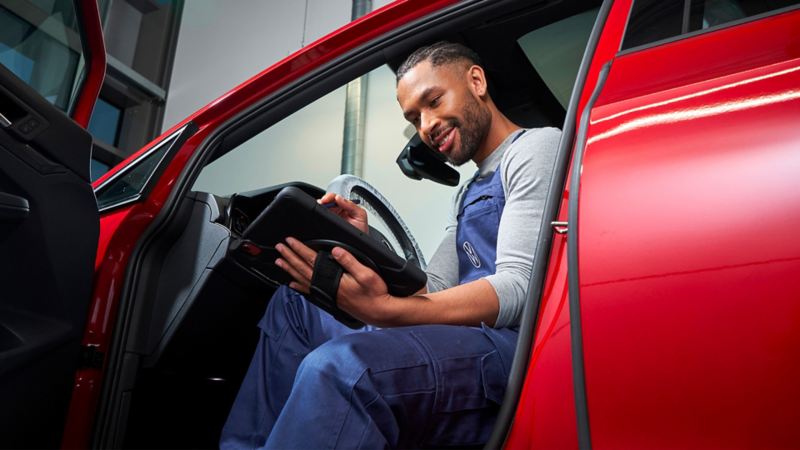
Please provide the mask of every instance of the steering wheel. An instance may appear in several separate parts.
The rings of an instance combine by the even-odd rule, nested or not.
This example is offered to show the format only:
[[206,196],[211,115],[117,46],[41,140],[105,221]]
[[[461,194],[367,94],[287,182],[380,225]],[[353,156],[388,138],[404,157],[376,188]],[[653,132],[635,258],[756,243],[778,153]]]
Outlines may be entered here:
[[[389,240],[393,239],[400,249],[404,258],[424,271],[426,264],[424,257],[412,233],[391,204],[377,189],[362,179],[353,175],[340,175],[332,180],[327,187],[327,191],[336,193],[348,199],[360,201],[360,206],[370,214],[370,232],[378,235],[379,240],[382,236],[384,244],[394,250]],[[372,219],[377,217],[390,236],[388,240],[375,226]]]

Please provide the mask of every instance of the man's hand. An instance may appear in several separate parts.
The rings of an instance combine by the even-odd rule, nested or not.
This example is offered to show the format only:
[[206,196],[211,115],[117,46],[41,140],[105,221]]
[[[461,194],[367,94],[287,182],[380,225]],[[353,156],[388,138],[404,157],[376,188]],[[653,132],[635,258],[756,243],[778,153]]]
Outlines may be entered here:
[[393,298],[388,292],[388,287],[382,278],[372,269],[362,264],[349,252],[339,247],[335,247],[331,253],[334,258],[342,267],[345,271],[340,282],[337,299],[338,307],[360,320],[366,323],[383,326],[388,324],[386,316]]
[[[362,322],[383,327],[429,324],[445,324],[477,326],[483,323],[494,325],[499,309],[499,303],[495,289],[486,279],[480,279],[441,291],[402,298],[391,296],[385,283],[376,272],[360,263],[353,255],[341,248],[333,248],[332,255],[344,270],[337,294],[337,303],[340,308]],[[275,263],[294,278],[289,287],[308,295],[317,252],[295,239],[289,237],[286,244],[277,244],[276,248],[282,256]]]
[[[360,263],[353,255],[341,248],[335,247],[331,253],[335,260],[342,266],[344,270],[337,293],[337,303],[338,307],[361,321],[372,324],[384,324],[384,307],[388,306],[388,301],[392,298],[388,293],[388,289],[385,283],[377,273],[368,267]],[[282,256],[274,262],[294,279],[288,286],[304,294],[309,294],[317,252],[296,239],[289,237],[285,245],[280,243],[275,247]]]
[[336,203],[329,209],[344,219],[349,223],[364,233],[368,233],[368,219],[367,212],[356,204],[340,195],[329,192],[319,199],[317,203],[324,204]]

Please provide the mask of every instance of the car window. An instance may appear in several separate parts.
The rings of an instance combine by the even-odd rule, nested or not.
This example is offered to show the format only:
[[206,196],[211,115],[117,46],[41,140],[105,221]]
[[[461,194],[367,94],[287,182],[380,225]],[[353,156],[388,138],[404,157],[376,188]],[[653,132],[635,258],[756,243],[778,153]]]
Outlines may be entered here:
[[[345,133],[344,118],[348,89],[346,84],[320,98],[258,134],[206,166],[196,180],[192,190],[224,196],[294,181],[304,181],[324,189],[332,179],[342,173],[342,150]],[[360,77],[361,88],[366,94],[364,98],[363,134],[354,137],[363,140],[363,157],[359,163],[361,170],[355,173],[372,185],[388,199],[409,227],[425,256],[430,257],[438,246],[448,224],[453,196],[457,189],[425,180],[417,181],[405,177],[396,163],[398,155],[415,132],[404,119],[397,103],[395,73],[387,66],[382,66]],[[534,68],[565,110],[567,105],[582,56],[598,10],[594,8],[540,28],[523,36],[517,41]],[[472,177],[477,168],[471,162],[458,167],[462,182]]]
[[690,21],[692,25],[690,31],[708,28],[787,7],[800,4],[799,0],[694,0],[692,4],[691,17]]
[[106,181],[97,188],[95,192],[99,210],[104,211],[138,200],[141,196],[148,182],[168,151],[181,133],[183,128],[168,138],[156,145],[137,160],[131,163],[119,173]]
[[705,29],[793,6],[800,5],[800,0],[692,0],[688,2],[681,0],[635,0],[632,7],[622,47],[623,50],[636,47],[691,32]]
[[598,13],[599,8],[594,8],[529,32],[520,38],[518,42],[530,62],[561,105],[566,110],[573,87],[586,45]]
[[82,80],[85,64],[81,37],[73,2],[69,0],[28,0],[26,1],[2,2],[0,6],[0,21],[3,25],[0,35],[0,63],[58,108],[68,112],[74,103],[78,88]]
[[622,47],[626,49],[635,47],[679,35],[682,31],[683,22],[684,0],[634,0]]
[[[344,121],[347,89],[347,85],[336,89],[268,128],[206,166],[199,175],[192,189],[221,196],[226,196],[292,181],[304,181],[324,189],[330,181],[342,173],[342,152],[344,136]],[[394,73],[386,66],[382,66],[361,77],[361,89],[365,90],[363,133],[363,155],[360,176],[380,191],[396,209],[408,225],[426,256],[432,255],[439,243],[448,219],[449,209],[441,206],[449,204],[455,188],[439,185],[429,181],[417,181],[406,178],[394,161],[414,132],[403,118],[396,98]],[[474,165],[468,164],[460,168],[463,181],[475,171]]]

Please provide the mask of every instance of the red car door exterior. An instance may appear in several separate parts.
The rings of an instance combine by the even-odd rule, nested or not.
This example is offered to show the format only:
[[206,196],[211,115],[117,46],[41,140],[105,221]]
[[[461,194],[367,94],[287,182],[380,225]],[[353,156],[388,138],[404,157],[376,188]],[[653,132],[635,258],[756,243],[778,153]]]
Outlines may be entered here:
[[[505,443],[507,449],[554,448],[575,448],[579,446],[570,328],[572,324],[569,301],[567,243],[569,187],[570,181],[567,175],[557,220],[566,225],[556,227],[560,232],[554,235],[539,311],[535,318],[534,338],[527,371],[512,425]],[[574,146],[574,134],[580,134],[584,126],[580,121],[604,65],[613,59],[619,48],[631,4],[630,0],[605,1],[600,9],[593,33],[597,34],[595,43],[591,36],[583,63],[587,65],[584,76],[579,71],[575,94],[577,103],[563,128],[567,142],[561,144]]]
[[800,364],[796,355],[800,344],[800,236],[800,191],[797,177],[800,172],[800,89],[800,10],[793,10],[622,53],[615,58],[591,111],[580,181],[578,228],[580,307],[591,442],[594,448],[795,447],[800,439],[796,425],[800,417]]

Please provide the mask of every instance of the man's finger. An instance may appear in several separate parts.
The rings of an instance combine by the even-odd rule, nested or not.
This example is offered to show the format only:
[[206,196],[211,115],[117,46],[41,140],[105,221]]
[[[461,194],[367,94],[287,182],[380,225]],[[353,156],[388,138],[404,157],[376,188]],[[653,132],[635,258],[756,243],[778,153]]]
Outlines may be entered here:
[[362,208],[352,201],[340,195],[336,195],[335,198],[336,203],[339,207],[345,211],[352,217],[359,217],[361,214]]
[[[314,259],[310,262],[300,256],[291,248],[282,244],[277,244],[276,248],[286,262],[294,269],[299,273],[300,277],[310,279],[312,275]],[[288,271],[289,271],[285,268],[283,269]]]
[[292,278],[298,282],[303,283],[310,283],[310,279],[302,275],[299,271],[289,264],[283,259],[279,258],[274,262],[277,266],[287,272]]
[[292,237],[288,237],[286,241],[293,251],[297,254],[313,268],[316,258],[317,252],[313,250],[300,241]]
[[376,274],[373,270],[362,264],[350,253],[339,247],[335,247],[331,253],[334,258],[343,268],[349,274],[361,285],[370,285],[375,281],[374,278]]
[[323,204],[327,204],[335,201],[336,194],[332,192],[328,192],[322,196],[318,201],[318,203]]

